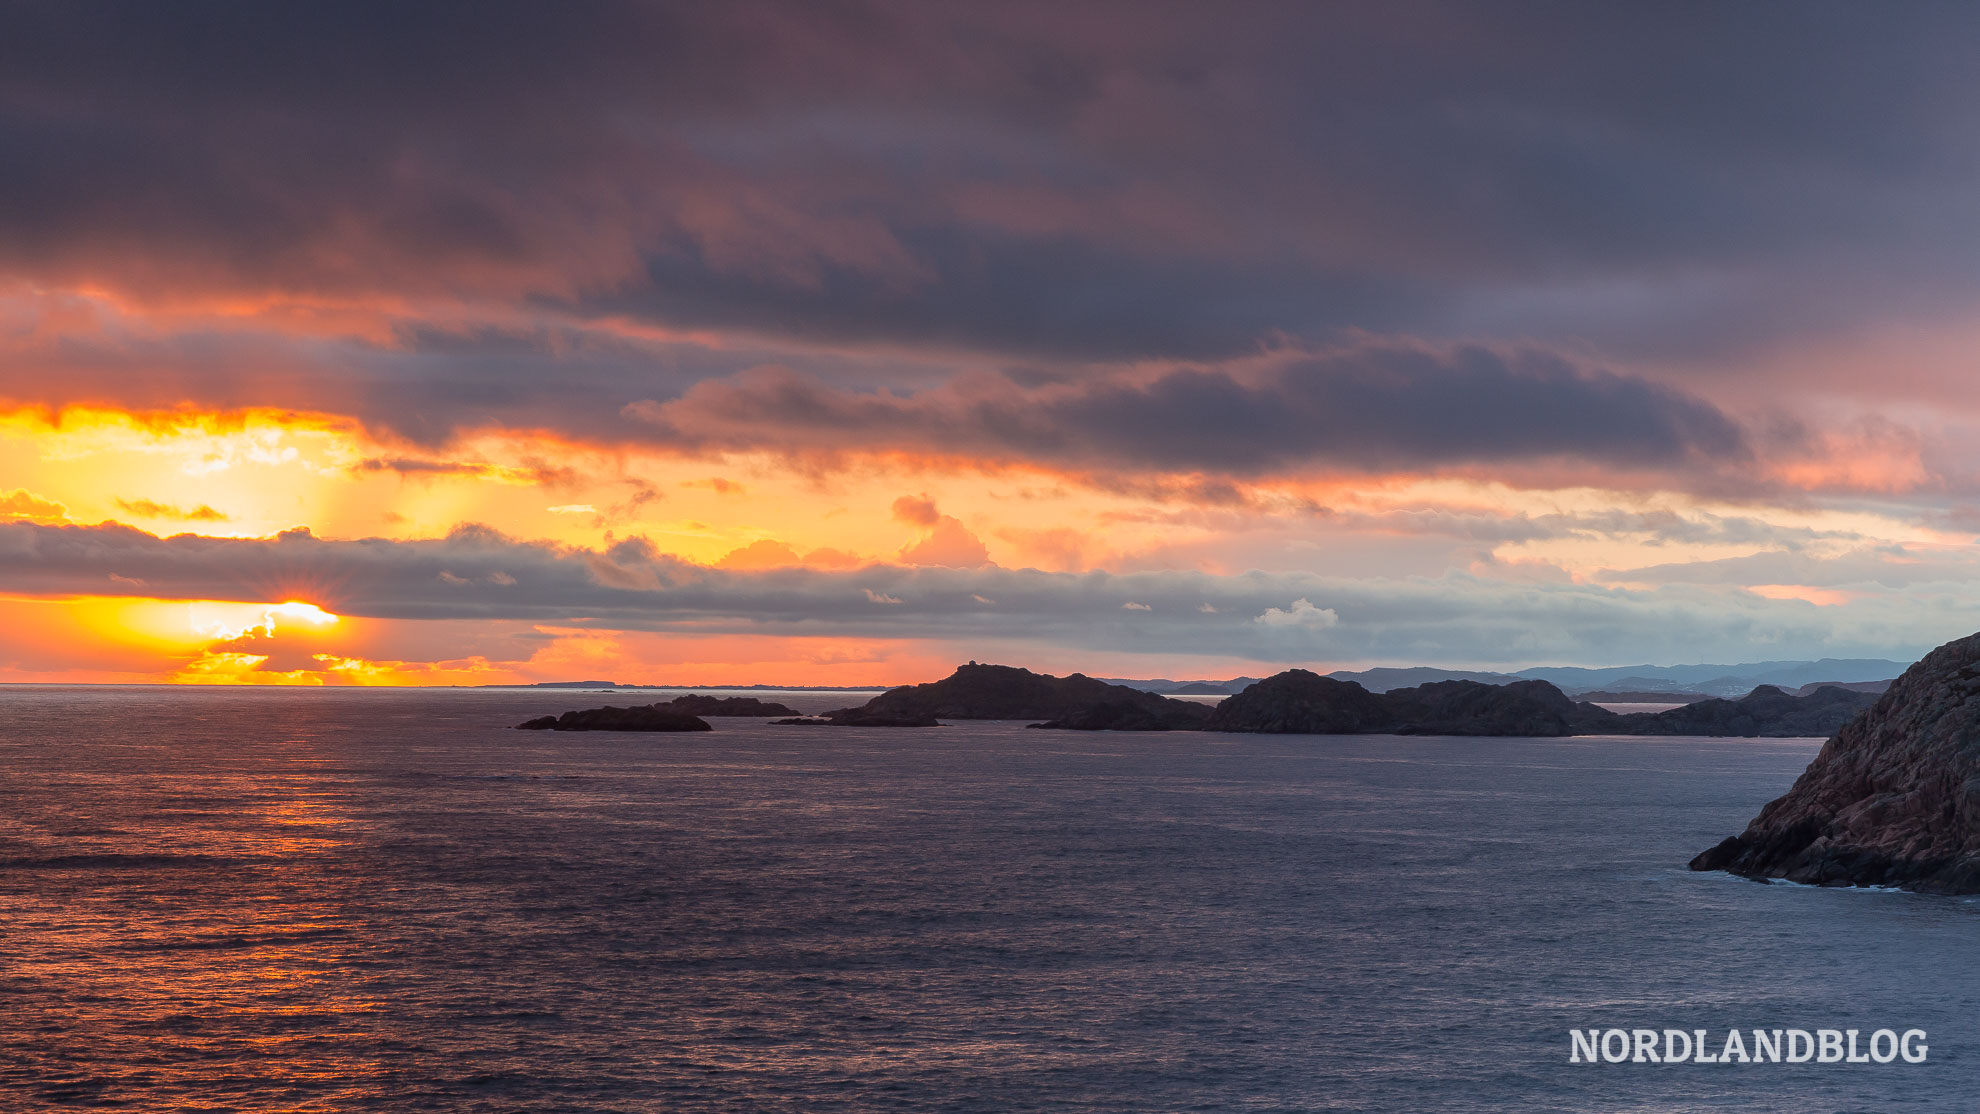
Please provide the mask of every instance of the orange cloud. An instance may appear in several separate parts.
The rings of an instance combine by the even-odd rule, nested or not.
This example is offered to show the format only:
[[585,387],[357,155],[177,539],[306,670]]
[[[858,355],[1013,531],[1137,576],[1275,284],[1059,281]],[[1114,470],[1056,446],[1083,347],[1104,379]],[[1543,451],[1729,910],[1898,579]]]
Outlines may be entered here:
[[23,489],[17,489],[0,495],[0,517],[7,517],[49,522],[66,520],[68,508],[62,503],[40,497]]
[[183,521],[214,522],[228,521],[229,516],[205,504],[189,509],[145,499],[129,500],[119,498],[115,500],[117,506],[141,518]]
[[934,501],[925,495],[897,497],[891,509],[896,520],[925,528],[929,531],[922,539],[901,549],[898,555],[901,561],[909,565],[973,568],[990,563],[987,547],[958,519],[940,513]]

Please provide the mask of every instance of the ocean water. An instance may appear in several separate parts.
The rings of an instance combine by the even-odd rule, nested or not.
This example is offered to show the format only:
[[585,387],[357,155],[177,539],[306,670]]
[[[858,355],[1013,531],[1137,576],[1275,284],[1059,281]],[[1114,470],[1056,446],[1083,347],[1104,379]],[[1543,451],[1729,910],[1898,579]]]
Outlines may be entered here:
[[[1743,1111],[1968,1110],[1980,1076],[1980,903],[1903,894],[1760,885],[1682,867],[1789,785],[1817,746],[1803,740],[1475,739],[1054,733],[1003,723],[866,731],[727,721],[696,735],[550,734],[505,730],[523,717],[577,706],[555,693],[0,688],[0,1109],[595,1111]],[[1926,1064],[1569,1064],[1569,1028],[1923,1028],[1931,1034]]]

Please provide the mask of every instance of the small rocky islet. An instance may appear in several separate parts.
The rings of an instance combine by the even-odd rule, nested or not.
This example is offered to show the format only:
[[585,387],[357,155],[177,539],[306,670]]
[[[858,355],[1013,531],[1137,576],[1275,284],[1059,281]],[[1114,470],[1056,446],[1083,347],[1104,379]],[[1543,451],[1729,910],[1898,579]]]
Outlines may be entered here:
[[748,697],[717,697],[699,694],[687,694],[670,701],[627,707],[610,706],[537,717],[515,726],[527,730],[660,732],[705,731],[713,729],[702,717],[767,717],[796,715],[794,710],[782,704]]
[[548,715],[534,718],[517,725],[521,730],[651,732],[712,731],[711,725],[698,716],[671,710],[660,704],[628,707],[608,706],[600,708],[570,711],[554,716]]

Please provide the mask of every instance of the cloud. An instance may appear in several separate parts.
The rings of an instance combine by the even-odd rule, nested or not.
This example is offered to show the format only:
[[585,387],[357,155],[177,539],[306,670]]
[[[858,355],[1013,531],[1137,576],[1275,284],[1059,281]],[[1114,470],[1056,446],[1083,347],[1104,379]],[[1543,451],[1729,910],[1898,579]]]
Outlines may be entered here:
[[990,562],[987,547],[958,519],[940,513],[934,501],[924,496],[903,496],[895,500],[892,509],[894,519],[927,529],[928,533],[922,539],[903,548],[898,558],[908,565],[941,566],[965,568],[980,566]]
[[374,458],[363,459],[354,468],[359,473],[391,472],[407,479],[435,479],[445,477],[483,479],[521,485],[570,486],[578,482],[579,476],[575,469],[538,462],[517,466],[499,465],[485,462],[425,459],[408,457]]
[[[1265,663],[1378,662],[1508,666],[1836,656],[1905,656],[1980,627],[1980,610],[1965,580],[1916,584],[1902,592],[1869,593],[1846,609],[1816,607],[1803,599],[1771,599],[1735,588],[1678,585],[1651,589],[1574,584],[1505,583],[1466,576],[1370,578],[1256,572],[1222,576],[1196,571],[1048,573],[1035,570],[871,565],[849,571],[794,568],[736,571],[684,563],[635,537],[598,550],[519,541],[473,526],[427,541],[325,540],[297,530],[264,540],[155,535],[113,524],[84,527],[0,522],[0,578],[15,595],[122,595],[186,600],[307,600],[339,615],[384,620],[501,620],[576,629],[913,639],[1079,650],[1226,656]],[[443,571],[466,582],[437,591]]]
[[189,509],[142,499],[136,500],[119,499],[115,500],[117,506],[134,515],[149,519],[203,522],[218,522],[228,520],[229,516],[205,504]]
[[893,517],[899,521],[926,528],[935,526],[941,516],[934,501],[923,495],[917,496],[902,496],[896,499],[892,506]]
[[741,571],[796,567],[801,566],[816,569],[847,569],[860,567],[867,563],[854,554],[828,547],[816,548],[801,554],[788,543],[772,539],[760,539],[747,545],[731,551],[715,563],[717,568]]
[[1314,630],[1325,630],[1339,625],[1339,616],[1333,609],[1315,607],[1306,597],[1294,601],[1288,609],[1268,608],[1251,621],[1265,627],[1287,629]]
[[[1695,334],[1731,330],[1777,276],[1812,301],[1806,255],[1893,254],[1920,277],[1968,254],[1953,195],[1966,137],[1946,118],[1973,93],[1973,76],[1947,47],[1974,32],[1974,16],[1953,8],[1892,14],[1811,8],[1779,24],[1764,14],[1607,12],[1567,21],[1542,5],[1487,16],[1411,2],[1347,16],[1286,5],[1230,20],[1204,9],[1116,7],[1107,15],[872,1],[839,7],[767,2],[665,9],[628,5],[570,11],[484,4],[471,29],[442,14],[337,7],[226,12],[221,36],[174,17],[59,4],[12,20],[5,62],[11,94],[0,128],[17,166],[0,200],[13,268],[45,280],[91,274],[126,287],[540,299],[669,324],[1034,351],[1229,355],[1277,329],[1308,334],[1410,314],[1559,326],[1570,312],[1603,326],[1606,296],[1666,325],[1690,318]],[[1604,278],[1701,273],[1724,293],[1703,299],[1674,278],[1611,294]],[[322,58],[377,56],[365,74],[330,72]]]
[[1121,605],[1124,610],[1141,611],[1149,611],[1153,610],[1151,605],[1133,601],[1128,601]]
[[[1276,5],[1234,21],[1208,9],[1116,7],[1106,13],[869,1],[845,5],[758,2],[680,7],[479,5],[472,28],[444,13],[285,5],[197,19],[56,4],[19,14],[1,47],[0,273],[23,291],[57,292],[28,311],[45,327],[73,312],[124,311],[84,349],[54,342],[8,364],[0,396],[33,401],[246,402],[352,414],[428,444],[491,422],[616,433],[618,407],[775,358],[837,386],[920,388],[926,373],[1023,364],[1033,384],[1164,362],[1213,367],[1287,341],[1308,348],[1367,334],[1504,340],[1738,373],[1741,355],[1767,340],[1960,311],[1976,293],[1965,186],[1977,145],[1958,123],[1980,80],[1956,50],[1980,19],[1960,8],[1725,13],[1606,10],[1567,20],[1543,5],[1485,14],[1421,2],[1352,13]],[[378,65],[336,73],[323,59],[363,56]]]
[[747,545],[731,551],[716,563],[717,567],[738,570],[788,567],[801,565],[803,561],[797,551],[789,544],[772,539],[760,539]]
[[38,496],[23,489],[17,488],[9,492],[0,493],[0,517],[15,518],[49,522],[62,521],[67,517],[67,508],[64,504]]
[[980,566],[990,562],[987,547],[957,519],[944,515],[935,522],[932,529],[923,539],[902,549],[898,557],[904,564],[963,568]]
[[[634,404],[628,412],[674,442],[719,448],[823,453],[896,452],[1044,463],[1074,469],[1131,469],[1247,476],[1318,469],[1355,472],[1565,459],[1617,470],[1689,471],[1742,466],[1753,450],[1741,424],[1703,400],[1636,378],[1588,370],[1535,350],[1504,354],[1475,346],[1444,352],[1409,346],[1373,345],[1326,353],[1293,353],[1236,367],[1179,367],[1150,379],[1116,376],[1029,389],[1005,378],[978,378],[913,394],[844,390],[781,368],[761,368],[730,379],[703,381],[672,402]],[[905,496],[894,505],[897,517],[934,513],[926,500]]]

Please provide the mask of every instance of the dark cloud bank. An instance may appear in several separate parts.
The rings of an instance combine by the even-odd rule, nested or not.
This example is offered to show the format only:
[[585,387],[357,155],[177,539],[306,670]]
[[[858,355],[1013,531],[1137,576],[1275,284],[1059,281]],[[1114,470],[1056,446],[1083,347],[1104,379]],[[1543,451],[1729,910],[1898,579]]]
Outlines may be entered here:
[[[1741,431],[1703,403],[1638,381],[1466,352],[1435,366],[1379,349],[1350,368],[1320,357],[1243,385],[1220,368],[1272,346],[1327,352],[1369,332],[1439,342],[1474,336],[1676,358],[1734,351],[1754,340],[1971,301],[1979,138],[1966,123],[1980,80],[1966,56],[1980,13],[1953,6],[1738,5],[1252,5],[1237,19],[1213,6],[890,3],[22,5],[0,12],[0,274],[42,289],[86,284],[141,299],[264,296],[370,303],[404,315],[391,342],[226,334],[125,335],[6,362],[0,394],[22,400],[325,408],[429,444],[491,423],[622,441],[657,436],[621,408],[691,394],[680,412],[774,411],[759,379],[692,395],[693,385],[775,359],[814,380],[821,410],[890,437],[912,416],[960,421],[921,392],[956,369],[1022,366],[1084,390],[975,407],[985,425],[950,427],[986,451],[1108,456],[1251,472],[1308,460],[1489,460],[1541,454],[1641,466],[1737,458]],[[626,339],[607,320],[749,338],[720,348]],[[844,359],[845,345],[933,353],[919,372]],[[859,396],[885,384],[926,403],[894,412]],[[1118,372],[1138,360],[1179,369],[1133,387]],[[686,440],[736,440],[681,421]]]

